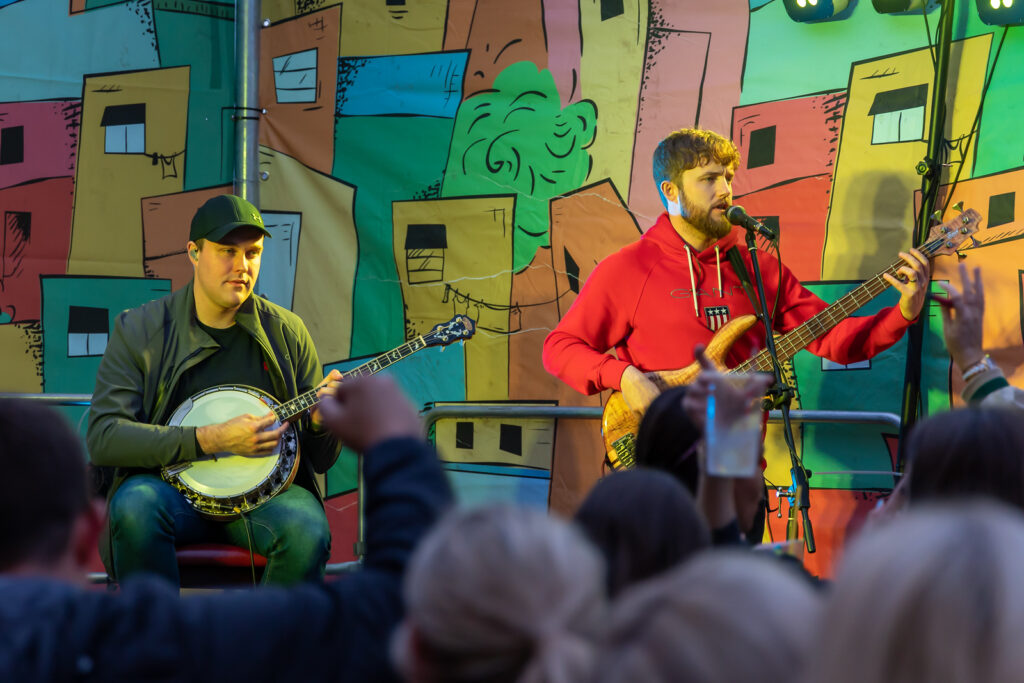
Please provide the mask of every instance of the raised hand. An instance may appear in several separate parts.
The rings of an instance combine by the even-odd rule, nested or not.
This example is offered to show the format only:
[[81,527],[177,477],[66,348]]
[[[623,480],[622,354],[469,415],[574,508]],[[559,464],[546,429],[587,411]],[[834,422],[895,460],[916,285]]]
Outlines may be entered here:
[[423,428],[418,413],[395,382],[387,376],[373,376],[349,380],[338,385],[332,395],[325,398],[320,405],[321,418],[325,427],[348,446],[359,452],[363,452],[375,445],[389,439],[406,437],[423,438]]
[[697,344],[694,350],[695,357],[702,369],[694,382],[689,386],[683,400],[683,407],[692,421],[704,431],[708,396],[714,386],[721,420],[733,421],[740,419],[753,409],[755,401],[763,396],[772,381],[770,376],[763,374],[726,374],[719,371],[705,353],[705,345]]
[[972,282],[965,264],[961,263],[959,267],[962,292],[950,283],[938,283],[948,294],[948,300],[936,299],[942,304],[943,331],[949,353],[961,372],[982,360],[984,354],[982,342],[983,332],[983,318],[985,305],[983,285],[979,267],[974,269]]

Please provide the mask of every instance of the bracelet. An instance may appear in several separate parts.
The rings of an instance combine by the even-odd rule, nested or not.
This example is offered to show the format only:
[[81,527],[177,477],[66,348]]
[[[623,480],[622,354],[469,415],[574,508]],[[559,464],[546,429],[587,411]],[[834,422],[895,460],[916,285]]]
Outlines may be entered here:
[[962,378],[964,382],[967,382],[974,377],[979,375],[987,370],[995,369],[995,365],[987,353],[981,360],[965,369],[962,374]]

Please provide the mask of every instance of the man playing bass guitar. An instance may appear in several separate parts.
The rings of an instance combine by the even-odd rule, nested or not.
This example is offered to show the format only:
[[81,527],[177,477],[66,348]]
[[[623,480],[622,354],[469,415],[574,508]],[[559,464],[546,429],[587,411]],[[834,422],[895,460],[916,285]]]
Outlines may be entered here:
[[[685,128],[671,134],[658,145],[653,158],[654,177],[667,210],[640,239],[603,260],[586,281],[576,301],[546,339],[543,352],[544,367],[576,390],[589,395],[606,389],[620,390],[631,411],[641,414],[665,386],[655,371],[674,371],[693,365],[695,344],[715,347],[712,338],[724,327],[755,310],[726,252],[735,246],[748,274],[753,271],[742,228],[734,229],[725,216],[732,202],[732,179],[741,158],[733,142],[711,131]],[[822,334],[809,337],[804,344],[812,353],[843,364],[865,360],[893,345],[922,311],[930,273],[929,259],[917,248],[899,254],[903,261],[880,276],[901,293],[899,304],[869,316],[844,318]],[[775,330],[783,333],[797,328],[828,307],[824,301],[803,287],[790,270],[762,250],[758,255],[769,307],[778,299],[773,318]],[[721,362],[729,368],[741,364],[766,345],[762,325],[747,326],[722,353]]]

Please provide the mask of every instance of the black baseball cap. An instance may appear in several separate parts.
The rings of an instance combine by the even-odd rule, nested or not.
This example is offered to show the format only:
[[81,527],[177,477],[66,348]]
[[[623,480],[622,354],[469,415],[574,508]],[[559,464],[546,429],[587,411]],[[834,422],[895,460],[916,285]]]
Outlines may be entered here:
[[261,230],[266,237],[273,237],[265,227],[261,214],[255,206],[243,198],[228,193],[210,199],[198,209],[192,220],[189,241],[196,241],[203,238],[217,243],[235,228],[246,226]]

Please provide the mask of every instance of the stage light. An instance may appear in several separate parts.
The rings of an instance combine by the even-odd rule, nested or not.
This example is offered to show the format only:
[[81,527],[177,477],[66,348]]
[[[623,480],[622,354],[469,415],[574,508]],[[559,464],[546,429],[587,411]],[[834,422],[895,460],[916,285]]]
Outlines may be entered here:
[[879,14],[892,14],[915,13],[923,10],[930,11],[933,6],[937,4],[934,0],[872,0],[873,7]]
[[979,16],[983,22],[990,25],[1005,26],[1015,26],[1024,25],[1024,0],[977,0],[977,8]]
[[810,22],[825,21],[838,18],[846,18],[838,16],[846,10],[850,0],[784,0],[785,9],[792,20],[800,22]]

